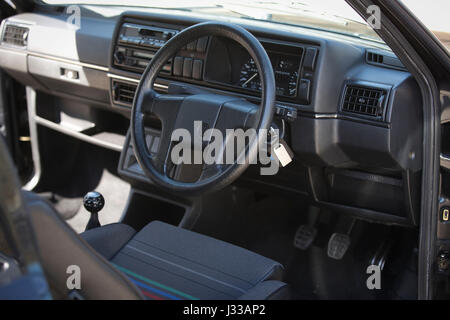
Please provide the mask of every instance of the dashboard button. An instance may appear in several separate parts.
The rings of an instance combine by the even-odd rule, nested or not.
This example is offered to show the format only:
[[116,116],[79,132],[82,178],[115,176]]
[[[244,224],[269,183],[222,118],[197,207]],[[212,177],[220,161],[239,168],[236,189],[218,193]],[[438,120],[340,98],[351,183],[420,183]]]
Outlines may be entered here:
[[191,78],[192,76],[193,59],[191,58],[184,58],[183,65],[183,77],[187,78]]
[[182,76],[183,72],[183,62],[184,58],[182,57],[176,57],[174,58],[173,67],[173,75],[178,76]]
[[298,113],[296,108],[277,103],[275,106],[275,114],[280,118],[291,122],[296,120],[297,118]]
[[119,65],[123,63],[125,59],[125,55],[123,51],[121,51],[117,50],[114,54],[114,60],[115,64],[119,64]]
[[195,61],[194,59],[192,73],[192,78],[196,80],[201,80],[202,78],[202,73],[203,61],[201,60],[196,59]]
[[307,48],[305,56],[304,65],[303,63],[304,68],[312,71],[314,70],[317,54],[317,49],[315,48],[310,48]]
[[198,39],[196,48],[197,52],[205,52],[206,50],[207,45],[208,41],[208,37],[203,37],[199,39]]
[[302,79],[300,80],[299,89],[299,98],[303,101],[307,103],[311,102],[310,101],[310,80],[306,79]]

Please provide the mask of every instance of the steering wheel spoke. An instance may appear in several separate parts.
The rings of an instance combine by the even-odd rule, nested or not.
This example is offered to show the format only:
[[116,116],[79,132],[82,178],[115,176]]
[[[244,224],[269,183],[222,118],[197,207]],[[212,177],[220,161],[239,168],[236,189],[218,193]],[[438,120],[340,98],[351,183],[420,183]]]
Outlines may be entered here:
[[173,124],[169,122],[163,123],[160,138],[160,142],[156,154],[152,156],[150,160],[154,164],[158,171],[167,176],[169,175],[169,171],[168,167],[170,167],[171,160],[170,159],[170,153],[172,145],[171,136],[173,129]]
[[160,118],[161,120],[167,118],[172,118],[173,115],[177,115],[179,108],[186,96],[183,95],[160,94],[152,89],[148,89],[143,93],[142,104],[142,114],[154,114]]
[[212,163],[214,164],[205,165],[203,166],[199,181],[210,179],[223,173],[230,165]]

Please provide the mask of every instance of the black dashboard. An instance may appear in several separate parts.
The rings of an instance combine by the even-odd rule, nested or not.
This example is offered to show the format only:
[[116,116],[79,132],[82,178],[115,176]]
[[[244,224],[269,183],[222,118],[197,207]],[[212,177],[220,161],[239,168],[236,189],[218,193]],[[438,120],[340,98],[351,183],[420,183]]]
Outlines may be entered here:
[[[295,153],[295,162],[272,177],[260,177],[250,168],[241,182],[309,198],[316,204],[372,221],[405,225],[417,225],[419,180],[421,164],[421,97],[415,81],[398,59],[384,44],[328,32],[286,25],[274,27],[271,23],[230,18],[214,17],[243,26],[257,37],[266,49],[274,68],[277,90],[275,125],[283,129],[285,137]],[[111,8],[107,15],[101,7],[83,7],[80,28],[68,28],[66,17],[60,10],[21,14],[5,20],[2,25],[2,41],[0,45],[0,66],[20,82],[37,92],[33,106],[37,125],[44,126],[111,149],[122,152],[119,170],[127,178],[149,183],[139,172],[127,134],[127,122],[119,119],[116,126],[107,123],[105,115],[112,113],[128,118],[139,79],[148,62],[165,42],[186,27],[213,17],[159,9],[155,10],[129,11],[122,7]],[[256,66],[246,51],[231,40],[206,36],[186,46],[167,62],[155,84],[155,89],[166,93],[173,84],[239,96],[257,102],[260,88]],[[23,40],[10,42],[4,35],[16,27]],[[67,126],[61,114],[68,115],[79,127]],[[156,138],[158,128],[149,126],[148,132]]]
[[[237,43],[228,39],[213,37],[204,37],[187,45],[174,57],[167,63],[161,72],[161,77],[213,87],[255,96],[259,96],[261,90],[257,68],[253,60],[245,50]],[[277,95],[282,100],[295,103],[310,104],[311,84],[314,79],[314,70],[319,50],[318,46],[260,38],[261,42],[265,48],[272,63],[275,75]],[[116,41],[112,57],[113,65],[119,69],[141,73],[159,48],[182,28],[178,26],[161,26],[145,24],[141,21],[125,16],[117,30]],[[115,96],[118,103],[123,103],[127,98],[121,99],[119,91]]]

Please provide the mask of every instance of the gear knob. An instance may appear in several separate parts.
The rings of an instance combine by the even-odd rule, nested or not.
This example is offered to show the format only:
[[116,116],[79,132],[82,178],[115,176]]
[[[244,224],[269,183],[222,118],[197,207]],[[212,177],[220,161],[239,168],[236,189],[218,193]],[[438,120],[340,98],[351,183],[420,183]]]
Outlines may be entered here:
[[89,192],[85,195],[83,200],[83,204],[87,211],[91,212],[95,212],[97,213],[102,210],[103,207],[105,202],[103,196],[99,192],[95,191],[90,191],[92,192]]
[[104,206],[105,202],[104,198],[103,197],[100,193],[95,191],[91,191],[86,194],[83,199],[83,204],[86,210],[90,212],[91,216],[85,230],[89,230],[95,228],[100,227],[100,224],[98,218],[98,212],[101,211]]

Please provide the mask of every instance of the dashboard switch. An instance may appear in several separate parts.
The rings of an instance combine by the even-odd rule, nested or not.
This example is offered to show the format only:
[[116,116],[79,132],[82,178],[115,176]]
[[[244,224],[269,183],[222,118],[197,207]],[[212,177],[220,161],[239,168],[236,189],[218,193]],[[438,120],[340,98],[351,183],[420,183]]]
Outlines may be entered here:
[[298,113],[296,108],[281,104],[278,104],[278,102],[275,106],[275,114],[280,118],[284,120],[289,121],[291,122],[296,120],[297,118]]
[[183,77],[187,78],[191,78],[192,77],[193,59],[191,58],[184,58],[183,67]]
[[198,59],[197,59],[193,61],[192,76],[192,78],[196,80],[200,80],[202,79],[202,75],[203,61]]
[[125,53],[123,51],[119,50],[117,50],[114,54],[114,62],[119,65],[123,63],[125,59]]
[[310,80],[306,79],[302,79],[300,80],[299,89],[299,98],[304,102],[305,102],[309,104],[310,100]]
[[310,48],[312,47],[308,48],[307,48],[305,56],[304,65],[303,63],[304,68],[309,70],[312,71],[314,70],[317,54],[317,49],[315,48]]
[[183,72],[183,57],[176,57],[174,58],[173,67],[173,75],[176,76],[182,76]]
[[207,45],[208,41],[208,37],[203,37],[199,39],[198,39],[196,48],[197,52],[205,52],[206,50]]

